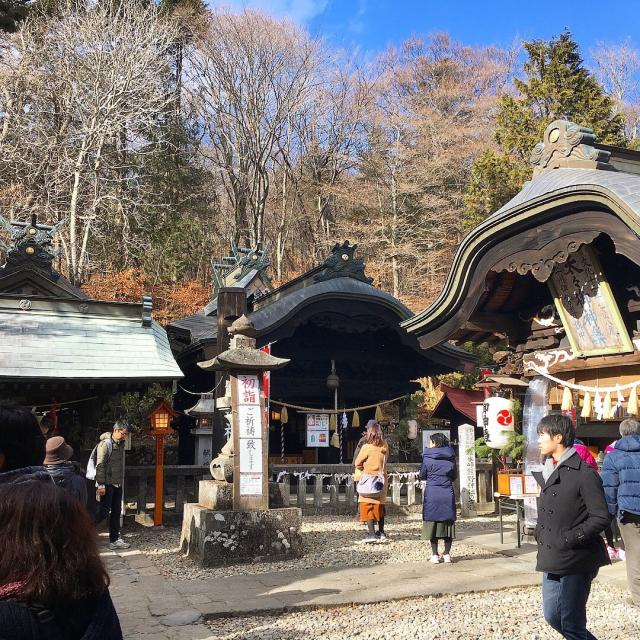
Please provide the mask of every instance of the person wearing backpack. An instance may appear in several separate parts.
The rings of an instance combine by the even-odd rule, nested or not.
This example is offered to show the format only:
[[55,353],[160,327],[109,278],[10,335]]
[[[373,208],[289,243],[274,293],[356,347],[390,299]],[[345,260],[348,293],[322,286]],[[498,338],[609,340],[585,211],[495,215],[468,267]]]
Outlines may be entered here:
[[[362,472],[358,485],[358,497],[360,521],[368,524],[368,535],[364,542],[368,543],[383,542],[387,540],[384,527],[386,493],[388,489],[386,467],[386,462],[388,455],[388,446],[380,425],[376,423],[368,427],[365,437],[365,442],[355,460],[355,469]],[[378,525],[378,532],[374,531],[376,521]]]
[[116,422],[111,432],[102,433],[98,444],[90,456],[87,472],[87,478],[96,480],[97,494],[100,501],[96,521],[97,525],[109,517],[109,531],[110,549],[115,550],[129,549],[130,544],[125,542],[120,536],[120,523],[124,473],[125,442],[128,431],[127,424]]

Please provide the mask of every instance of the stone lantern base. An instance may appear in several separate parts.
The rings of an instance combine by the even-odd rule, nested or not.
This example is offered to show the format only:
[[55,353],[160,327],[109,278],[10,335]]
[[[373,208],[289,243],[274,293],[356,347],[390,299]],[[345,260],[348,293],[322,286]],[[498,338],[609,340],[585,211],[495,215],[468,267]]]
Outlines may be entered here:
[[303,549],[301,532],[302,512],[296,507],[271,509],[263,511],[212,510],[199,504],[185,503],[180,546],[182,551],[195,560],[203,567],[210,567],[255,561],[265,561],[284,560],[303,556]]

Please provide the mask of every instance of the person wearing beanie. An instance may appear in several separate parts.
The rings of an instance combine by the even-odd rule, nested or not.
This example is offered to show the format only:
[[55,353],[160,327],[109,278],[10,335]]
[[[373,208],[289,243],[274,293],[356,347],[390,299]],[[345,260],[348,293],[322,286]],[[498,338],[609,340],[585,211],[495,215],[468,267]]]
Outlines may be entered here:
[[62,488],[75,498],[85,507],[87,503],[87,494],[86,481],[79,464],[70,460],[73,456],[74,452],[73,448],[68,444],[62,436],[55,436],[46,440],[45,449],[45,457],[43,463],[48,472],[56,485]]

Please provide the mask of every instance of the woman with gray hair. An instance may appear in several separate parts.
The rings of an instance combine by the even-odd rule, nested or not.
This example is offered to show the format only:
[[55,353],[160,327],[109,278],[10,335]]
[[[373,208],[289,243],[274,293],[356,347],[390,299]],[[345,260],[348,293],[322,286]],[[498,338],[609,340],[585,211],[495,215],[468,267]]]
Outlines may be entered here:
[[632,603],[640,607],[640,422],[635,418],[627,418],[620,423],[621,438],[616,442],[612,451],[606,455],[602,470],[602,479],[609,512],[617,517],[625,548],[627,575]]

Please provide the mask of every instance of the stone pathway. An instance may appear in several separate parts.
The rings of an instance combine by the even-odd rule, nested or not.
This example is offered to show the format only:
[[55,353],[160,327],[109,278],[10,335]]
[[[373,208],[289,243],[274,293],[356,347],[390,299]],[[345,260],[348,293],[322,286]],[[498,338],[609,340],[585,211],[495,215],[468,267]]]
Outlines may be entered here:
[[[274,614],[308,608],[345,606],[448,594],[463,594],[538,585],[541,577],[534,570],[535,547],[527,544],[519,551],[508,545],[497,545],[497,534],[482,533],[473,537],[473,544],[484,544],[488,551],[506,550],[515,557],[497,556],[464,560],[448,565],[433,565],[425,561],[336,568],[330,567],[183,580],[163,576],[160,569],[150,558],[134,548],[118,553],[104,549],[103,555],[112,579],[111,593],[127,640],[157,639],[200,640],[222,637],[213,632],[217,618],[258,614]],[[620,563],[603,570],[599,580],[624,589],[624,565]],[[244,638],[242,634],[230,634],[234,638]],[[208,627],[204,619],[213,620]]]

